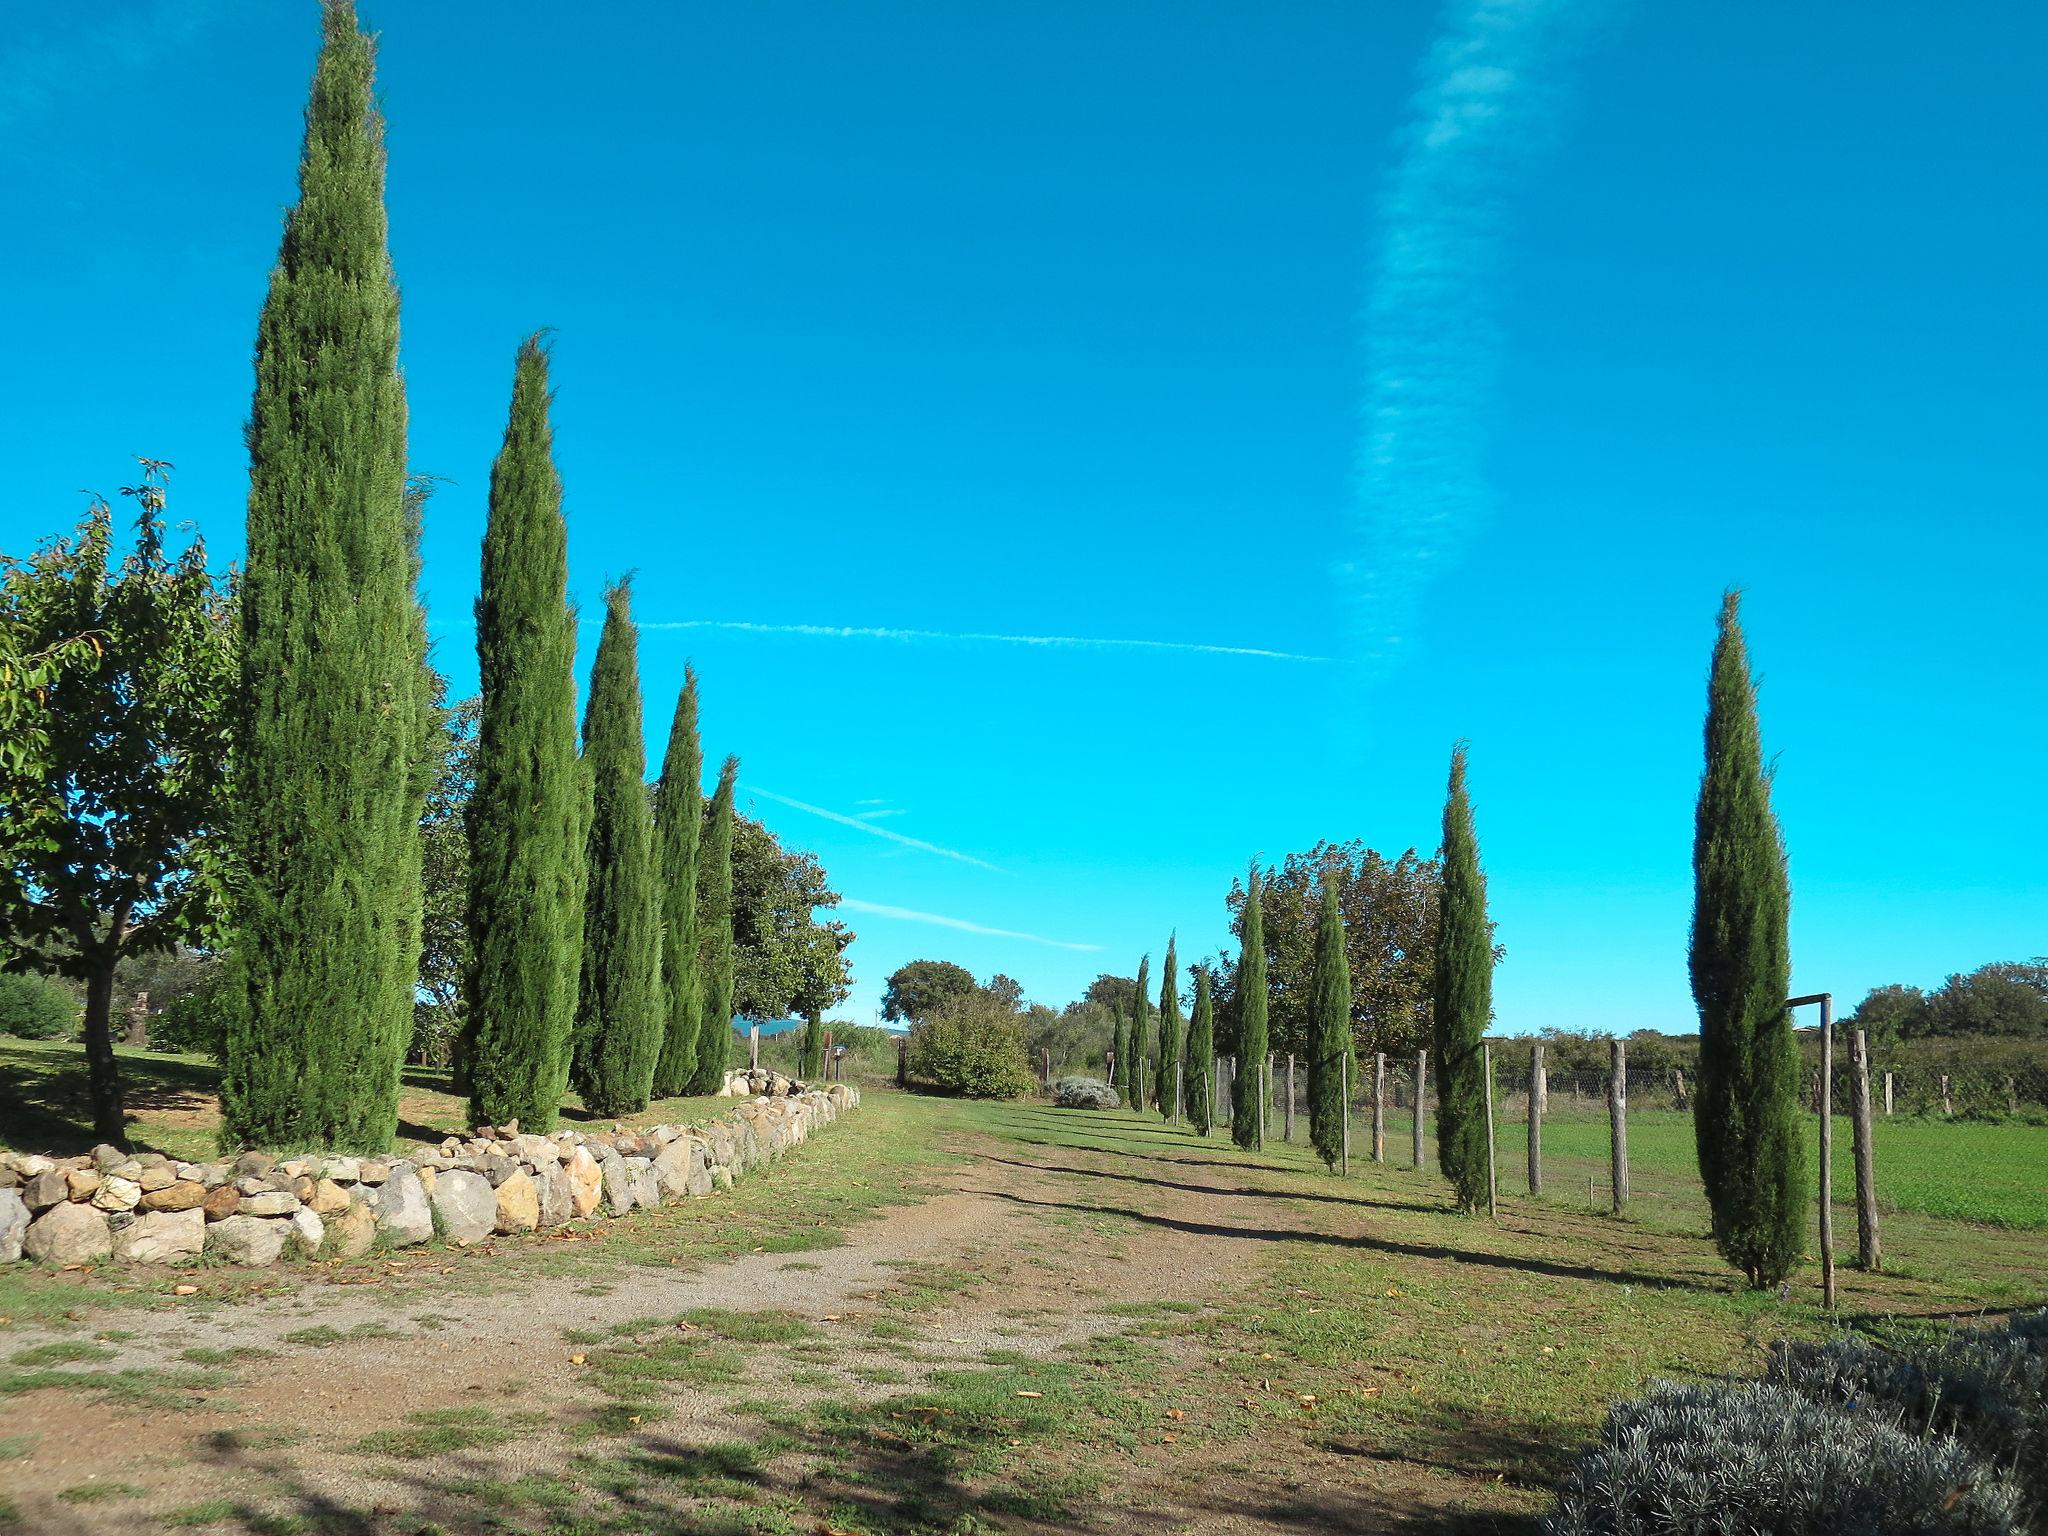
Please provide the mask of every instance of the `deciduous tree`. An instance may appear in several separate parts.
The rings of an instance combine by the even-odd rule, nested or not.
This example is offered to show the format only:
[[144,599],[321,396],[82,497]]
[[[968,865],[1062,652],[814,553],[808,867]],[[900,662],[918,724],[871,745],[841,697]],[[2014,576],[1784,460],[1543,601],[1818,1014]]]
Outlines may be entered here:
[[885,1020],[914,1024],[929,1016],[946,1003],[965,996],[977,988],[973,974],[952,962],[916,959],[900,967],[887,978],[882,1004],[882,1015]]

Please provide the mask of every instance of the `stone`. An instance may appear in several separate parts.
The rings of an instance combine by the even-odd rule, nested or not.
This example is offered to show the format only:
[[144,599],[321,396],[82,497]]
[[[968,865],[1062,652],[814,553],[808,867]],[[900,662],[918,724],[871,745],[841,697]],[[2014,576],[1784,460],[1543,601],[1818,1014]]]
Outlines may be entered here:
[[653,1171],[651,1159],[640,1157],[626,1159],[632,1179],[634,1200],[637,1205],[645,1209],[655,1209],[661,1204],[661,1192],[658,1180]]
[[502,1234],[537,1230],[540,1215],[539,1192],[532,1177],[522,1169],[516,1169],[497,1184],[494,1195],[495,1203],[494,1231]]
[[276,1161],[274,1157],[264,1152],[251,1150],[240,1154],[233,1162],[233,1169],[236,1174],[252,1176],[266,1173],[274,1166]]
[[329,1255],[349,1259],[360,1258],[374,1246],[378,1228],[377,1212],[370,1198],[354,1199],[327,1223],[327,1251]]
[[96,1171],[88,1169],[72,1169],[66,1171],[67,1198],[72,1201],[88,1201],[96,1194],[102,1181],[101,1175]]
[[287,1225],[303,1245],[308,1257],[320,1251],[325,1235],[325,1225],[320,1216],[305,1208],[301,1208],[289,1218]]
[[204,1212],[196,1206],[180,1210],[145,1212],[114,1236],[113,1253],[116,1258],[141,1263],[171,1263],[199,1256],[204,1248],[207,1228]]
[[597,1209],[603,1190],[601,1166],[585,1146],[578,1145],[562,1166],[570,1181],[573,1215],[588,1218]]
[[291,1182],[290,1193],[303,1205],[311,1202],[317,1185],[313,1179],[304,1175],[294,1176]]
[[652,1165],[662,1195],[673,1201],[708,1193],[711,1187],[708,1163],[703,1145],[691,1137],[668,1142]]
[[565,1224],[575,1213],[572,1181],[567,1170],[558,1162],[543,1162],[535,1176],[538,1193],[537,1225],[541,1228],[552,1228]]
[[130,1160],[129,1154],[108,1144],[101,1144],[94,1147],[90,1155],[92,1165],[103,1173],[117,1168]]
[[519,1167],[519,1163],[500,1155],[490,1155],[481,1160],[479,1170],[494,1188],[501,1186]]
[[430,1201],[433,1199],[437,1185],[439,1170],[432,1166],[417,1166],[414,1171]]
[[234,1216],[240,1210],[241,1198],[239,1193],[231,1184],[223,1184],[208,1192],[203,1202],[203,1207],[207,1220],[216,1222]]
[[38,1153],[17,1158],[14,1165],[16,1170],[25,1179],[30,1179],[53,1170],[56,1165],[50,1157]]
[[86,1204],[68,1201],[53,1206],[28,1225],[22,1239],[22,1255],[36,1262],[60,1266],[88,1262],[109,1257],[112,1249],[111,1233],[104,1214]]
[[69,1187],[66,1172],[51,1167],[33,1175],[23,1187],[21,1198],[31,1211],[38,1211],[69,1199]]
[[108,1211],[131,1211],[142,1197],[142,1190],[139,1184],[133,1180],[115,1175],[108,1175],[103,1179],[99,1188],[92,1197],[92,1203],[98,1208]]
[[293,1215],[300,1207],[300,1200],[290,1192],[266,1190],[252,1194],[243,1194],[238,1212],[242,1215],[252,1217],[287,1217]]
[[283,1161],[275,1165],[275,1172],[289,1179],[295,1180],[306,1175],[312,1166],[311,1161],[305,1158],[295,1158]]
[[273,1187],[267,1176],[246,1174],[234,1178],[233,1186],[240,1194],[246,1197],[272,1191]]
[[365,1159],[359,1162],[356,1176],[359,1183],[370,1185],[382,1185],[389,1179],[391,1172],[389,1165],[381,1161]]
[[350,1193],[330,1177],[322,1177],[312,1186],[309,1196],[304,1202],[310,1209],[323,1217],[334,1215],[348,1208],[351,1202]]
[[360,1160],[353,1157],[331,1157],[324,1160],[321,1172],[326,1179],[339,1183],[352,1183],[358,1180],[361,1168]]
[[432,1211],[427,1194],[416,1172],[402,1164],[397,1171],[386,1170],[387,1178],[381,1181],[376,1196],[377,1228],[393,1246],[406,1246],[426,1241],[434,1235]]
[[145,1194],[159,1191],[168,1187],[177,1180],[177,1176],[167,1164],[159,1164],[142,1168],[136,1181]]
[[710,1172],[712,1186],[715,1190],[729,1192],[734,1188],[734,1176],[729,1166],[721,1164],[712,1166]]
[[446,1241],[458,1247],[470,1245],[491,1235],[496,1217],[496,1199],[489,1183],[481,1174],[455,1168],[442,1173],[437,1180],[432,1198],[432,1208],[439,1220],[440,1233]]
[[261,1266],[276,1263],[293,1228],[289,1221],[236,1214],[207,1226],[205,1243],[207,1250],[218,1255],[228,1262],[248,1266]]
[[14,1262],[22,1257],[24,1235],[31,1219],[29,1208],[14,1190],[0,1190],[0,1262]]
[[626,1214],[634,1207],[633,1178],[624,1159],[615,1152],[608,1152],[600,1164],[606,1206],[613,1216]]

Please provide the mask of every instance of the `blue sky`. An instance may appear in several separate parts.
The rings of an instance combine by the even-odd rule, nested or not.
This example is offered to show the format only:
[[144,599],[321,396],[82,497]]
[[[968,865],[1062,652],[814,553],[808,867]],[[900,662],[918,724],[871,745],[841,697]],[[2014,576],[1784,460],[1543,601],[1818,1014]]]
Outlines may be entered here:
[[[364,5],[379,28],[415,467],[447,477],[427,523],[425,586],[442,664],[463,689],[484,497],[520,335],[552,325],[575,593],[591,615],[604,578],[634,569],[654,755],[687,657],[702,671],[707,752],[739,751],[755,814],[825,860],[860,935],[849,1017],[871,1018],[888,970],[922,954],[1009,973],[1055,1005],[1179,931],[1187,956],[1224,943],[1223,891],[1244,862],[1330,837],[1433,848],[1449,745],[1465,736],[1500,939],[1499,1027],[1691,1028],[1684,956],[1704,670],[1719,591],[1742,584],[1793,868],[1795,985],[1840,994],[2048,950],[2041,603],[2044,533],[2048,103],[2033,78],[2048,26],[2039,7],[1518,0],[1365,6],[1347,3],[616,4],[582,16],[555,4]],[[316,12],[274,0],[126,0],[19,7],[0,66],[0,279],[14,299],[0,398],[0,547],[18,553],[151,455],[176,462],[172,509],[238,553],[252,331],[293,178]],[[1165,643],[1026,645],[961,635]]]

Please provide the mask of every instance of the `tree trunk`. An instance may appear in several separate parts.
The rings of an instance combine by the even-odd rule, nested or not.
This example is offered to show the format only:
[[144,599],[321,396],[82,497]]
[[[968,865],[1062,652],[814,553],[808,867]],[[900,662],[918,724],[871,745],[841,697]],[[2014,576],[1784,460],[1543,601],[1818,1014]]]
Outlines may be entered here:
[[111,1035],[111,1007],[119,952],[117,942],[107,942],[91,951],[93,968],[87,979],[83,1029],[96,1138],[100,1142],[127,1150],[123,1096]]

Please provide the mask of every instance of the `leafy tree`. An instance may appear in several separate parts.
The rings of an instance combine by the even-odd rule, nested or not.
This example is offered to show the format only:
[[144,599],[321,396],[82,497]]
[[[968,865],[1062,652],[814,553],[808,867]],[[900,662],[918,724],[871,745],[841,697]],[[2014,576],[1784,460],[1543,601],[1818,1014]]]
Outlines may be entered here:
[[1906,1036],[1925,1033],[1929,1012],[1926,994],[1919,987],[1901,984],[1887,984],[1871,989],[1844,1022],[1866,1031],[1873,1040],[1891,1041]]
[[1338,876],[1334,872],[1324,877],[1310,992],[1310,1016],[1313,1032],[1308,1068],[1310,1140],[1327,1165],[1334,1167],[1341,1154],[1348,1110],[1344,1089],[1352,1038],[1350,1026],[1352,998],[1344,938]]
[[1015,1099],[1030,1090],[1035,1080],[1024,1052],[1019,1015],[985,990],[978,988],[946,997],[931,1013],[912,1024],[906,1061],[912,1078],[941,1090],[976,1098]]
[[655,1097],[663,1098],[686,1093],[693,1084],[701,1032],[702,1007],[698,918],[700,844],[703,832],[702,755],[698,724],[698,680],[693,668],[686,664],[684,683],[677,700],[654,806],[654,832],[662,917],[662,1005],[664,1033],[653,1089]]
[[220,802],[228,758],[228,709],[235,677],[235,638],[229,594],[207,570],[204,543],[196,539],[175,559],[163,547],[164,466],[145,461],[132,551],[114,564],[111,509],[95,500],[73,537],[49,542],[26,560],[0,559],[0,625],[17,655],[65,656],[65,664],[0,676],[8,713],[35,716],[35,727],[0,759],[0,938],[17,951],[16,963],[85,982],[84,1031],[93,1122],[100,1141],[126,1146],[123,1097],[112,1041],[111,1009],[116,969],[127,957],[165,951],[212,928],[224,865]]
[[933,1014],[947,1003],[964,997],[977,988],[974,978],[966,969],[950,962],[917,959],[899,968],[887,978],[882,1006],[884,1020],[914,1024]]
[[636,630],[631,617],[629,583],[619,582],[606,590],[606,619],[593,665],[584,723],[584,755],[593,797],[586,856],[586,914],[571,1078],[587,1109],[601,1117],[637,1113],[648,1105],[664,1024],[660,1006],[660,903],[654,869],[650,810],[644,787],[645,765]]
[[996,973],[984,984],[984,989],[1001,1005],[1015,1011],[1021,1010],[1024,1004],[1024,993],[1020,983],[1003,973]]
[[732,917],[734,933],[734,1017],[768,1023],[813,1007],[822,1013],[846,996],[845,968],[839,959],[851,937],[840,924],[819,924],[815,912],[837,906],[840,900],[814,853],[784,848],[779,838],[757,820],[735,814],[733,836]]
[[1924,1020],[1915,1020],[1919,1032],[1941,1036],[2005,1036],[2031,1038],[2048,1037],[2048,959],[1988,964],[1966,974],[1954,974],[1929,998]]
[[1453,1185],[1461,1210],[1474,1213],[1487,1201],[1489,1189],[1483,1038],[1492,1016],[1491,983],[1494,960],[1486,892],[1466,782],[1466,748],[1461,742],[1453,751],[1443,825],[1441,901],[1434,968],[1433,1051],[1439,1098],[1437,1133],[1440,1168]]
[[70,1037],[79,1029],[81,1014],[78,998],[62,983],[49,976],[0,972],[0,1035],[32,1040],[50,1040]]
[[1255,860],[1247,875],[1241,929],[1241,953],[1234,989],[1239,1002],[1239,1039],[1236,1082],[1233,1091],[1232,1139],[1240,1146],[1255,1151],[1263,1146],[1264,1069],[1268,1053],[1268,1009],[1269,989],[1263,932],[1264,897],[1260,872]]
[[1197,966],[1195,970],[1195,1002],[1187,1039],[1187,1106],[1191,1122],[1200,1134],[1207,1136],[1210,1130],[1214,1084],[1214,1015],[1211,972],[1206,968]]
[[470,856],[466,820],[474,789],[479,700],[472,698],[451,707],[444,703],[445,683],[437,673],[431,680],[430,707],[436,720],[434,770],[422,818],[422,940],[409,1060],[422,1065],[448,1065],[457,1049],[463,1022],[469,1015],[462,994],[470,959]]
[[1080,1001],[1100,1005],[1119,1015],[1127,1015],[1130,1011],[1131,998],[1136,988],[1136,979],[1102,973],[1095,978],[1084,992]]
[[591,821],[575,740],[577,617],[567,598],[568,567],[561,484],[552,453],[548,352],[537,335],[518,348],[507,426],[492,474],[475,619],[481,695],[476,721],[475,786],[466,816],[470,857],[467,910],[472,951],[464,982],[468,1033],[465,1055],[472,1125],[498,1125],[513,1120],[536,1134],[553,1129],[568,1080],[579,999],[585,905],[585,856]]
[[1127,1082],[1120,1066],[1118,1086],[1130,1108],[1141,1110],[1146,1107],[1147,1071],[1152,1049],[1148,1011],[1149,955],[1141,960],[1132,997],[1130,1035],[1130,1068]]
[[239,866],[232,957],[243,995],[230,1032],[223,1086],[222,1144],[309,1144],[381,1151],[395,1134],[400,1067],[411,1036],[421,934],[421,819],[428,779],[424,617],[416,598],[417,526],[405,485],[406,405],[397,363],[399,305],[386,244],[383,129],[372,97],[374,51],[348,0],[326,0],[322,48],[308,105],[297,206],[289,213],[258,330],[255,395],[247,435],[251,461],[246,567],[241,586],[241,682],[234,740],[233,841]]
[[1036,1004],[1025,1010],[1025,1043],[1035,1062],[1041,1050],[1050,1056],[1056,1074],[1073,1071],[1092,1073],[1102,1071],[1125,1022],[1106,1005],[1083,997],[1057,1012]]
[[1159,1048],[1154,1074],[1155,1106],[1162,1117],[1171,1119],[1177,1117],[1177,1089],[1181,1086],[1183,1038],[1178,991],[1177,936],[1171,936],[1163,968],[1159,1005]]
[[1804,1254],[1805,1154],[1799,1126],[1799,1060],[1786,1000],[1789,983],[1789,886],[1782,837],[1772,810],[1737,592],[1724,597],[1709,682],[1704,771],[1697,806],[1694,854],[1695,892],[1690,955],[1691,983],[1701,1022],[1701,1057],[1694,1111],[1699,1163],[1711,1206],[1714,1237],[1723,1255],[1760,1289],[1789,1276]]
[[691,1088],[698,1095],[716,1093],[723,1083],[730,1047],[736,983],[735,838],[735,796],[739,760],[730,754],[722,765],[717,786],[708,808],[699,853],[697,914],[700,999],[699,1028]]

